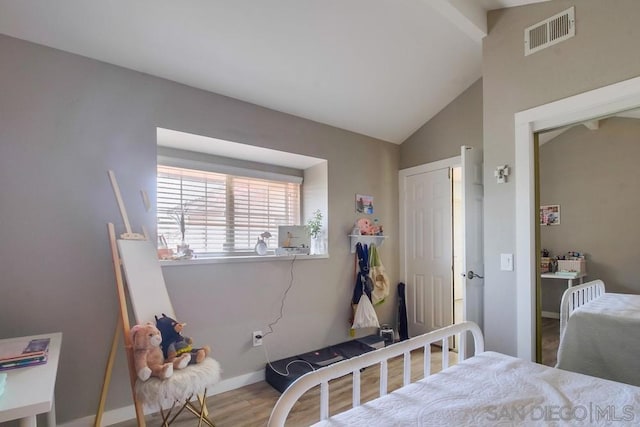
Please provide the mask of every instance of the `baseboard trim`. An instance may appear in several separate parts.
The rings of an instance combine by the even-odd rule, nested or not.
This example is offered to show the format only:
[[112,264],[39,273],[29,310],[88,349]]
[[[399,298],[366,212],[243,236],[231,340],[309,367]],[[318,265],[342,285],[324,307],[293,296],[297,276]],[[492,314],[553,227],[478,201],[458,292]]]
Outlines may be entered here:
[[227,379],[221,381],[217,384],[209,391],[208,390],[207,396],[211,396],[235,389],[258,382],[265,380],[265,373],[264,369],[252,372],[231,378]]
[[[207,391],[207,396],[211,396],[235,389],[261,381],[265,380],[265,374],[264,370],[260,370],[220,381],[215,387]],[[107,426],[135,419],[135,408],[133,404],[128,406],[105,411],[102,418],[102,426]],[[62,424],[57,424],[61,427],[88,427],[93,426],[95,419],[95,415],[91,415],[85,417],[73,420]],[[152,413],[145,411],[146,415]]]
[[541,313],[541,317],[547,318],[560,319],[560,314],[556,312],[542,311]]

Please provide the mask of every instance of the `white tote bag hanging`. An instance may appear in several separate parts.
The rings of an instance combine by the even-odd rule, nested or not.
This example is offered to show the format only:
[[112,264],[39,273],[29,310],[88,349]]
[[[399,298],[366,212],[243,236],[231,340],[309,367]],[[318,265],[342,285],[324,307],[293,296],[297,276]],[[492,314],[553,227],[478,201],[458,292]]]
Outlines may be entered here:
[[374,327],[378,328],[380,327],[376,312],[371,302],[365,292],[363,292],[358,304],[354,317],[354,321],[352,327],[352,329],[364,328],[369,327]]

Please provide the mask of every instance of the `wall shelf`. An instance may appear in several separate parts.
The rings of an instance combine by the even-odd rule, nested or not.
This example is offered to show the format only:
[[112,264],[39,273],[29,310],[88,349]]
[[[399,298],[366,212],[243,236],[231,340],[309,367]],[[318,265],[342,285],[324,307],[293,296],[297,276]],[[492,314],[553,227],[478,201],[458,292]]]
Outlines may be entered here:
[[356,253],[356,244],[359,242],[366,245],[375,244],[378,248],[382,246],[387,236],[381,235],[349,235],[351,248],[351,253]]

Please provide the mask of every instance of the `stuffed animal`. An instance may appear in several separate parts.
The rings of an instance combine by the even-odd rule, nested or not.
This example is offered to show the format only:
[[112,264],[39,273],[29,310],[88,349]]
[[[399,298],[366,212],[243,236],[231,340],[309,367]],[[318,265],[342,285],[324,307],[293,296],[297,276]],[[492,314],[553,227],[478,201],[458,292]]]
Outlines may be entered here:
[[162,339],[160,331],[150,322],[144,325],[135,325],[130,331],[133,344],[134,358],[134,362],[137,375],[140,380],[145,381],[149,379],[152,375],[161,379],[169,378],[173,373],[173,364],[165,362],[160,346]]
[[382,235],[382,227],[376,224],[367,218],[361,218],[356,221],[356,227],[359,228],[360,235]]
[[162,350],[165,358],[169,363],[185,354],[190,354],[191,358],[189,363],[200,363],[207,357],[210,351],[209,346],[204,346],[200,348],[192,348],[193,341],[191,337],[184,337],[181,333],[186,323],[180,323],[173,319],[167,316],[163,312],[162,317],[155,316],[157,328],[161,331],[162,337]]

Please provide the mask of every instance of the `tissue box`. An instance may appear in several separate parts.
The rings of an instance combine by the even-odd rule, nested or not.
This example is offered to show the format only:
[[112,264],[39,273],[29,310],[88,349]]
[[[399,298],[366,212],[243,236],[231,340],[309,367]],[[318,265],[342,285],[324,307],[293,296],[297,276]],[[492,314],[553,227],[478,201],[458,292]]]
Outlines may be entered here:
[[581,273],[586,273],[586,261],[583,259],[576,260],[558,260],[558,271],[574,272]]

